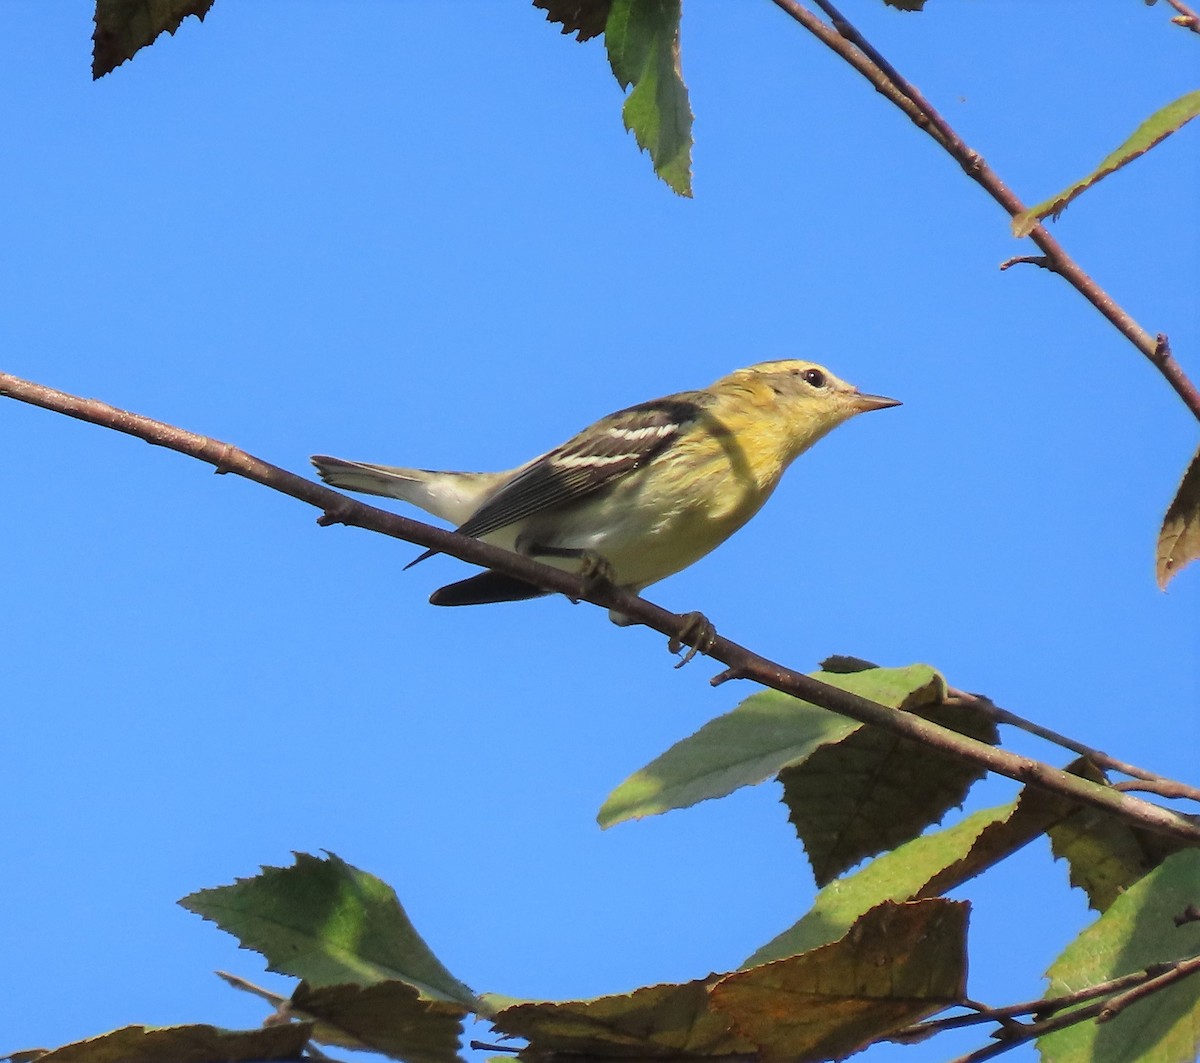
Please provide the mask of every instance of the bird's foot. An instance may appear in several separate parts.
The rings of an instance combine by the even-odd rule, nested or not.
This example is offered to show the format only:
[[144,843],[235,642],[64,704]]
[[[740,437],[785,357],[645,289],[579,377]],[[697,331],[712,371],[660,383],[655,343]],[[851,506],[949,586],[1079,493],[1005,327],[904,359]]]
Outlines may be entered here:
[[[597,552],[586,548],[575,548],[555,547],[538,544],[525,544],[519,538],[516,545],[518,551],[536,559],[547,557],[577,560],[580,565],[578,573],[584,584],[584,593],[588,593],[606,584],[615,585],[615,568],[609,560]],[[578,605],[579,599],[568,595],[569,600]]]
[[615,569],[609,560],[595,551],[587,550],[580,550],[581,565],[579,574],[584,582],[586,589],[591,590],[602,585],[615,583]]
[[669,652],[677,654],[687,645],[687,651],[675,667],[680,669],[699,653],[707,654],[712,648],[717,636],[715,627],[701,612],[693,611],[683,615],[685,624],[678,634],[671,637],[668,643]]
[[[615,584],[615,568],[608,559],[593,550],[581,549],[573,552],[572,556],[578,557],[580,561],[579,575],[583,582],[584,594],[589,593],[601,587]],[[574,604],[578,604],[579,598],[569,597]]]

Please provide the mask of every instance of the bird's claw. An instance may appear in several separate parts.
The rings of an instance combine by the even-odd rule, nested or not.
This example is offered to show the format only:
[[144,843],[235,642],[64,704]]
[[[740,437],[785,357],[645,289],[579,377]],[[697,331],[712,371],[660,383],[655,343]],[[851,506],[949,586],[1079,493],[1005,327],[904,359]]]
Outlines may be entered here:
[[716,639],[716,628],[701,612],[693,611],[684,615],[685,624],[678,634],[670,637],[668,644],[669,653],[678,654],[686,644],[687,651],[679,662],[675,665],[676,669],[681,668],[699,653],[707,654],[712,648]]
[[598,553],[588,550],[580,551],[581,564],[579,575],[583,582],[585,591],[589,592],[601,586],[615,583],[615,568],[608,559]]

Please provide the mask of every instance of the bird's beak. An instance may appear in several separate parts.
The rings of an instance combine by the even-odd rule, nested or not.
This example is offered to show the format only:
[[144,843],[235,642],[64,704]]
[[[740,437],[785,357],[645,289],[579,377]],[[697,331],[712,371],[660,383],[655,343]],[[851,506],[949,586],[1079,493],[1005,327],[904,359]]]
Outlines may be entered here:
[[856,393],[853,397],[853,403],[857,410],[863,412],[897,406],[902,404],[900,400],[878,395]]

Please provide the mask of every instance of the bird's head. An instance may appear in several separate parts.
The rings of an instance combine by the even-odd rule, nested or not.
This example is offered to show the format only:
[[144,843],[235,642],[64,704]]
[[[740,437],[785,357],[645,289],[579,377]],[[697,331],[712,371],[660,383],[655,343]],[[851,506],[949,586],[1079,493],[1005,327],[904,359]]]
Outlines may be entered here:
[[802,360],[778,360],[761,363],[735,371],[714,384],[713,391],[742,392],[759,410],[761,415],[775,414],[772,420],[785,423],[796,444],[793,457],[837,426],[859,413],[901,405],[900,401],[889,397],[864,393],[818,364]]

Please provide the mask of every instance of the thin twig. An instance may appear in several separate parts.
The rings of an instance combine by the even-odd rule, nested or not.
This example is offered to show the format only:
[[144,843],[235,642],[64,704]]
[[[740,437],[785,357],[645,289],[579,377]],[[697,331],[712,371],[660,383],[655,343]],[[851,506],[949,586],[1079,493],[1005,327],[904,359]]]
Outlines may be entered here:
[[[962,167],[969,177],[982,186],[1011,217],[1025,211],[1025,205],[980,156],[964,142],[940,114],[911,83],[902,77],[829,0],[814,0],[833,22],[831,27],[796,0],[772,0],[776,5],[854,68],[943,147]],[[1195,417],[1200,421],[1200,391],[1157,337],[1152,336],[1067,254],[1045,227],[1039,224],[1029,235],[1046,258],[1045,267],[1060,275],[1120,331],[1161,373]]]
[[1113,997],[1105,1006],[1097,1016],[1098,1023],[1110,1021],[1131,1005],[1151,994],[1166,988],[1200,971],[1200,955],[1168,966],[1166,970],[1148,979],[1143,983]]
[[1054,272],[1054,265],[1045,255],[1025,255],[1023,256],[1014,256],[1002,262],[998,267],[1000,271],[1005,271],[1017,264],[1031,264]]
[[1088,758],[1098,767],[1131,776],[1136,781],[1115,783],[1115,789],[1127,791],[1135,790],[1154,793],[1165,798],[1182,798],[1200,802],[1200,788],[1168,778],[1123,761],[997,706],[986,697],[947,687],[947,695],[970,703],[974,709],[997,722],[1014,727]]
[[[1042,998],[994,1008],[987,1007],[965,1000],[962,1005],[974,1009],[970,1013],[916,1023],[890,1034],[888,1040],[922,1040],[940,1032],[993,1022],[1002,1023],[1022,1015],[1050,1016],[1064,1009],[1114,994],[1131,987],[1145,983],[1152,975],[1145,971],[1139,971],[1060,996]],[[1024,1031],[1026,1024],[1019,1024]]]
[[1181,782],[1170,780],[1159,781],[1138,776],[1131,780],[1113,783],[1114,788],[1126,792],[1134,792],[1151,793],[1165,799],[1185,799],[1195,801],[1200,801],[1200,789]]
[[[1142,971],[1128,975],[1061,997],[1047,999],[1034,1014],[1057,1013],[1052,1017],[1025,1024],[1006,1024],[993,1034],[997,1042],[954,1059],[951,1063],[982,1063],[1032,1040],[1091,1019],[1101,1022],[1107,1021],[1132,1004],[1200,971],[1200,956],[1154,965]],[[1071,1009],[1072,998],[1081,1001],[1093,999],[1092,1003]]]
[[1180,0],[1166,0],[1179,14],[1170,20],[1173,23],[1200,34],[1200,16]]
[[[402,539],[614,611],[690,646],[697,638],[695,616],[674,614],[626,590],[579,577],[487,543],[370,506],[266,462],[228,444],[93,400],[85,399],[0,372],[0,395],[138,437],[216,466],[218,471],[239,475],[322,509],[321,524],[342,523]],[[1200,841],[1200,828],[1175,812],[1088,781],[1038,761],[1004,751],[908,713],[883,706],[780,665],[718,635],[704,648],[707,655],[757,682],[855,720],[878,727],[982,768],[1107,812],[1143,828],[1194,843]]]

